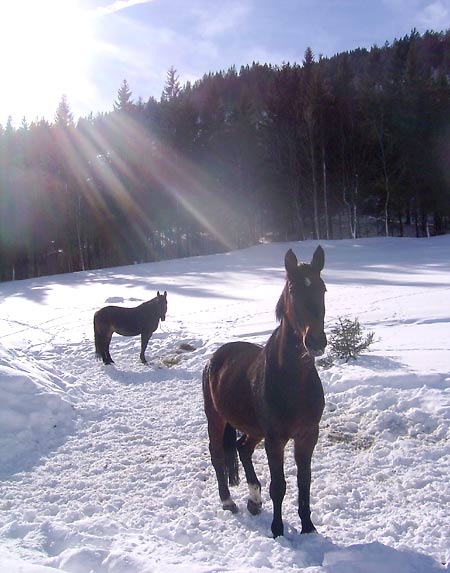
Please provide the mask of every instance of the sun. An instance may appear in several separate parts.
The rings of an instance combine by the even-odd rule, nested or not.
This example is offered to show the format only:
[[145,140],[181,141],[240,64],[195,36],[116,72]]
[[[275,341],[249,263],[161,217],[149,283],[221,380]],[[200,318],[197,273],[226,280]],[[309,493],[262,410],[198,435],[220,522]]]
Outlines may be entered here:
[[92,98],[94,89],[89,79],[89,71],[95,49],[95,36],[92,16],[75,0],[1,0],[0,5],[0,20],[2,24],[2,31],[0,35],[0,71],[5,87],[2,95],[0,123],[4,121],[5,116],[12,115],[16,124],[24,115],[30,120],[42,117],[52,120],[58,103],[63,94],[67,96],[69,103],[81,97]]

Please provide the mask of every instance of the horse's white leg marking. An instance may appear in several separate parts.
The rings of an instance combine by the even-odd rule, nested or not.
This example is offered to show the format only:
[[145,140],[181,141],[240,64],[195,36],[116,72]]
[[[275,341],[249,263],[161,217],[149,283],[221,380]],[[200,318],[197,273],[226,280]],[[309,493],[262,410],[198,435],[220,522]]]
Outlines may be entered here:
[[255,503],[256,505],[260,505],[262,503],[261,496],[260,488],[255,484],[248,484],[249,494],[251,501]]

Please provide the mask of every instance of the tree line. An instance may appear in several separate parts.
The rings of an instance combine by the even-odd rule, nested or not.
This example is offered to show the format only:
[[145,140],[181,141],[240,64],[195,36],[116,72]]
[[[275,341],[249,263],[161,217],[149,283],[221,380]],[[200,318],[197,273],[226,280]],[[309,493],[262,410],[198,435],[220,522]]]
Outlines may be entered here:
[[14,129],[11,118],[0,130],[0,281],[209,253],[253,245],[260,241],[347,238],[373,235],[424,236],[450,231],[450,32],[413,32],[391,44],[316,58],[309,47],[302,62],[277,66],[256,63],[240,68],[206,74],[201,80],[181,86],[176,69],[169,69],[161,99],[135,100],[126,79],[119,88],[112,112],[82,117],[75,123],[67,98],[62,97],[53,123],[43,119]]

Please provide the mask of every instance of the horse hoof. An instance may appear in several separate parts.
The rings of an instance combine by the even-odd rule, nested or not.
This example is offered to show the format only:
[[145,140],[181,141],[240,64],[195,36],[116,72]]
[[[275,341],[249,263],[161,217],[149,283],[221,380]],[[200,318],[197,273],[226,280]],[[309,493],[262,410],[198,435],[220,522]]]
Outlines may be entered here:
[[235,514],[238,513],[238,508],[236,504],[233,501],[229,500],[226,502],[224,502],[222,506],[224,510],[231,511],[231,513]]
[[276,538],[284,535],[284,528],[283,524],[279,525],[276,525],[272,524],[271,531],[272,529],[273,538]]
[[302,527],[301,533],[302,535],[307,534],[317,534],[317,531],[315,527],[311,523],[311,526]]
[[247,502],[247,508],[249,512],[253,515],[258,515],[261,513],[262,507],[262,502],[257,503],[255,502],[251,499],[250,498]]

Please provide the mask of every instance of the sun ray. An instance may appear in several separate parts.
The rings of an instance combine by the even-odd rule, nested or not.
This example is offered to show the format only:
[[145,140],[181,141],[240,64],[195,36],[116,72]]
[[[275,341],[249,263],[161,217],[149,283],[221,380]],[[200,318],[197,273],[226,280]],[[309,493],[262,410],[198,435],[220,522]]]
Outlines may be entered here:
[[[154,135],[143,129],[141,125],[125,114],[112,114],[111,123],[115,135],[126,139],[131,157],[142,157],[147,153],[147,160],[139,162],[143,171],[133,172],[127,162],[115,154],[114,159],[119,173],[133,182],[136,188],[142,187],[142,181],[149,177],[155,180],[163,191],[175,200],[180,207],[185,210],[197,221],[199,225],[213,236],[227,249],[231,249],[232,245],[223,233],[209,221],[207,205],[218,202],[217,196],[213,196],[205,183],[208,179],[208,175],[168,146],[164,144]],[[124,201],[129,201],[128,192],[112,175],[111,185],[115,186]],[[193,201],[192,196],[201,197],[201,201]],[[220,207],[224,209],[230,209],[224,202]]]

